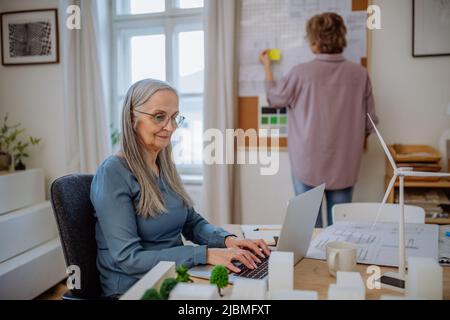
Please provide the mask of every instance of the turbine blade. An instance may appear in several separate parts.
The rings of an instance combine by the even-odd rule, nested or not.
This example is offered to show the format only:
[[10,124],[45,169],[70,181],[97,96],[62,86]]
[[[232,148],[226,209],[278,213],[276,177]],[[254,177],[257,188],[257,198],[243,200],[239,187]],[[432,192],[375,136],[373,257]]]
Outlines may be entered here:
[[400,174],[404,176],[415,177],[450,177],[450,173],[436,172],[430,172],[412,171],[405,171]]
[[382,202],[380,205],[379,209],[378,209],[376,218],[371,228],[372,228],[376,225],[378,221],[382,210],[388,198],[391,191],[394,186],[397,177],[395,174],[391,179],[387,188]]
[[369,113],[367,115],[374,128],[379,140],[382,147],[391,165],[394,170],[398,168],[397,167],[393,158],[385,142],[372,119]]

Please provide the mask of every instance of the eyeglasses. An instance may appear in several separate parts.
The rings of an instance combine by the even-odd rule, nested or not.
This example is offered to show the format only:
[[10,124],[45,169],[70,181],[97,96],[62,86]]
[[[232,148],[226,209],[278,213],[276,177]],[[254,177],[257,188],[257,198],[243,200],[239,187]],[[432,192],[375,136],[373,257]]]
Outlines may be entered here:
[[180,127],[183,123],[185,119],[185,117],[180,115],[178,115],[171,117],[164,113],[151,114],[149,113],[137,110],[133,110],[138,113],[145,114],[151,116],[155,123],[159,126],[164,127],[168,124],[170,118],[171,122],[172,120],[172,125],[176,128]]

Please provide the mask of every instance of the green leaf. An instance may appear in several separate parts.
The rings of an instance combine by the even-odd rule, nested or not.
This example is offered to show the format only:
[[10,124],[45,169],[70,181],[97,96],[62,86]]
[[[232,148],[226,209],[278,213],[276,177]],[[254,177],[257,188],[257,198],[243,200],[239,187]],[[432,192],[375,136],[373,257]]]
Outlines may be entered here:
[[162,300],[162,298],[161,296],[155,288],[150,288],[152,289],[148,289],[141,298],[141,300]]
[[178,282],[173,278],[166,278],[161,285],[160,290],[161,297],[165,300],[167,300],[169,297],[171,290],[176,286]]
[[189,276],[188,272],[188,268],[185,265],[181,264],[176,269],[177,276],[176,279],[179,282],[192,282],[192,281]]
[[215,284],[219,289],[226,287],[228,284],[228,271],[225,266],[221,265],[216,265],[213,269],[211,274],[210,281],[211,284]]
[[26,131],[24,128],[21,128],[21,124],[19,123],[12,125],[8,125],[8,114],[6,114],[3,119],[3,124],[0,125],[0,150],[6,153],[13,153],[17,152],[19,157],[29,157],[25,150],[31,145],[37,145],[42,139],[29,136],[25,142],[21,139],[21,135]]

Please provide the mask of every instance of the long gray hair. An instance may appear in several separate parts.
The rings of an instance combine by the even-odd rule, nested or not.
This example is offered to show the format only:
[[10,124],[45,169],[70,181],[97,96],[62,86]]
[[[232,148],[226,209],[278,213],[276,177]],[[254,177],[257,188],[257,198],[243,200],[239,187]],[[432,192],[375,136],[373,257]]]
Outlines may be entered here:
[[[123,108],[122,121],[121,148],[121,156],[125,161],[129,168],[136,178],[140,187],[140,198],[136,208],[137,214],[146,218],[154,217],[167,212],[163,197],[157,183],[157,177],[152,171],[146,163],[145,158],[146,151],[144,146],[134,129],[134,109],[144,104],[157,92],[163,90],[169,90],[178,96],[177,91],[167,83],[158,80],[150,79],[146,79],[133,84],[129,89],[126,95]],[[163,175],[169,188],[181,198],[185,206],[192,207],[193,203],[183,186],[182,182],[172,158],[172,145],[170,144],[159,152],[156,161],[160,169],[160,175]]]

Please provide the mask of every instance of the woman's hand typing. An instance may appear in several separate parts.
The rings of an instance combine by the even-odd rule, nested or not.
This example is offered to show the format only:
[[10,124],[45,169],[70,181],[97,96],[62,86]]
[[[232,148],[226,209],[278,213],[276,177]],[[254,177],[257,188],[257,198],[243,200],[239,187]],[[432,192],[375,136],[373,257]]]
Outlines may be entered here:
[[225,246],[228,248],[237,248],[249,250],[253,252],[256,255],[263,258],[270,255],[270,251],[264,240],[260,239],[255,240],[247,239],[241,239],[234,236],[228,236],[225,240]]
[[231,262],[235,261],[239,261],[247,267],[253,269],[257,267],[257,263],[261,263],[260,259],[270,255],[270,251],[264,241],[260,239],[258,240],[240,239],[233,236],[229,236],[225,240],[226,249],[216,248],[209,248],[207,254],[207,264],[216,265],[220,264],[223,265],[233,272],[239,273],[240,269]]
[[239,261],[247,267],[253,269],[257,267],[256,262],[262,262],[254,254],[247,250],[234,248],[211,248],[207,250],[207,263],[213,265],[224,265],[228,269],[233,272],[239,273],[241,270],[232,263],[234,261]]

